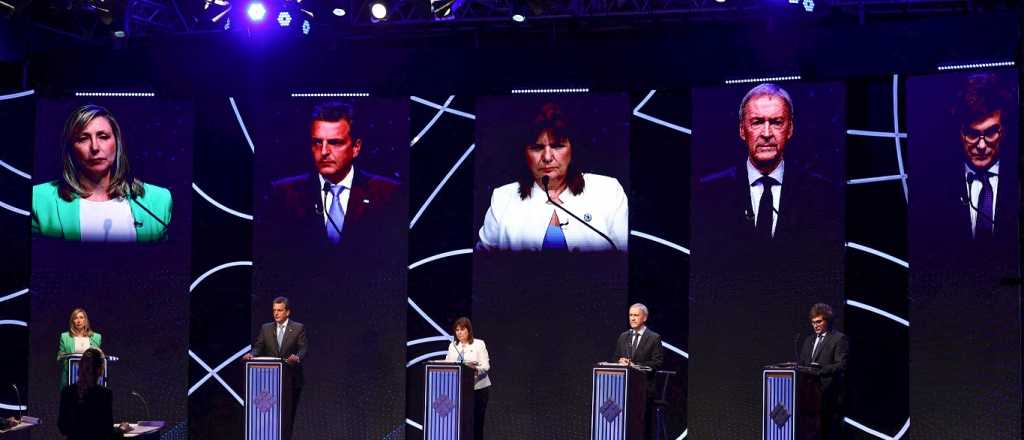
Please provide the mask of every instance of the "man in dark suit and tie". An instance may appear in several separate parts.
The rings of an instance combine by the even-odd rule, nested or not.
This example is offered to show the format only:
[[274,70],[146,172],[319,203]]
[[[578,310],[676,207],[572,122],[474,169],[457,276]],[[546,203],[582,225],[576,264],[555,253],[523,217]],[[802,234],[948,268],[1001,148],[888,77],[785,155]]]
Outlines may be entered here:
[[[830,180],[785,159],[786,146],[794,135],[794,108],[792,99],[787,91],[775,84],[763,83],[748,91],[740,103],[738,133],[747,150],[745,160],[740,164],[700,177],[694,195],[694,206],[700,208],[694,214],[695,229],[715,234],[714,243],[715,252],[706,254],[703,258],[720,258],[725,267],[733,267],[741,256],[755,256],[761,264],[788,261],[786,257],[799,258],[803,262],[814,264],[828,259],[814,254],[814,250],[841,246],[838,203],[834,202],[841,194]],[[767,259],[760,251],[771,256]]]
[[615,357],[618,363],[624,365],[634,365],[651,368],[651,372],[647,374],[648,385],[647,390],[646,407],[644,413],[645,422],[644,426],[649,437],[654,432],[652,411],[655,394],[655,373],[661,366],[663,362],[663,353],[661,336],[645,326],[648,316],[648,308],[643,304],[637,303],[629,307],[628,314],[628,320],[630,329],[620,334],[616,344]]
[[243,356],[243,360],[250,360],[254,357],[265,356],[283,359],[288,370],[284,376],[284,383],[282,383],[282,424],[283,438],[287,440],[291,438],[294,424],[296,410],[303,385],[303,370],[302,366],[307,353],[307,340],[304,325],[298,322],[290,320],[291,311],[288,299],[284,297],[278,297],[273,300],[272,308],[274,321],[263,324],[252,346],[252,352]]
[[361,253],[374,249],[378,239],[404,225],[405,217],[402,207],[398,181],[357,169],[352,165],[361,152],[363,142],[355,129],[353,108],[348,103],[328,102],[315,107],[312,113],[309,146],[315,171],[274,181],[270,188],[265,234],[279,238],[274,247],[308,252],[311,247],[349,250],[360,249]]
[[800,363],[814,367],[817,372],[822,398],[820,412],[821,440],[833,440],[842,438],[843,405],[845,397],[845,374],[848,362],[849,342],[845,334],[832,329],[833,312],[830,306],[820,303],[812,306],[809,316],[814,335],[805,339],[800,352]]

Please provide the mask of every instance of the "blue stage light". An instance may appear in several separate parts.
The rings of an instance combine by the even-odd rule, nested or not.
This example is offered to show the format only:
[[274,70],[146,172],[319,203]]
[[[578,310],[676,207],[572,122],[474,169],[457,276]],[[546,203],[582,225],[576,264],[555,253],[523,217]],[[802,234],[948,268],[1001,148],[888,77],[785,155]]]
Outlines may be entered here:
[[344,9],[340,8],[334,8],[332,12],[335,16],[342,17],[346,15],[346,11]]
[[277,21],[281,27],[285,27],[290,26],[292,19],[291,15],[287,11],[283,11],[278,14]]
[[386,19],[388,12],[387,6],[379,2],[377,2],[371,5],[371,13],[373,21],[380,21]]
[[247,9],[247,14],[249,18],[253,21],[262,21],[266,14],[266,9],[262,3],[258,2],[254,2],[249,5]]
[[523,23],[526,19],[526,17],[522,14],[517,13],[512,16],[512,20],[518,23]]
[[302,27],[302,32],[304,35],[308,35],[310,31],[311,27],[310,22],[307,20],[303,20]]

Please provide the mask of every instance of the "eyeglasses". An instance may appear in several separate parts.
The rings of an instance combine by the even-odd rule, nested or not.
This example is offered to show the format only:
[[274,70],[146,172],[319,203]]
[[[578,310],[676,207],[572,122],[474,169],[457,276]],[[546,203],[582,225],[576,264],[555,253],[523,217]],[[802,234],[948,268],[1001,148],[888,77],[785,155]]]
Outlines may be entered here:
[[991,143],[995,142],[1000,138],[1002,129],[1000,124],[996,124],[984,130],[979,130],[971,128],[962,128],[961,133],[962,136],[965,141],[971,144],[978,144],[983,137],[987,143]]

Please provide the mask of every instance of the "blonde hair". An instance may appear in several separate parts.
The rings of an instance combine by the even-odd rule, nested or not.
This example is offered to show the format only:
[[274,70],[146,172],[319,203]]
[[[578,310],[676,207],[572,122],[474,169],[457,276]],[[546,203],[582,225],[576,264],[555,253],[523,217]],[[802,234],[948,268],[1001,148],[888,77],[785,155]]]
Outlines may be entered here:
[[63,132],[61,154],[63,165],[62,178],[58,184],[58,191],[61,198],[70,202],[75,196],[85,198],[91,196],[81,183],[82,172],[74,154],[74,146],[76,138],[90,122],[99,117],[106,118],[111,127],[116,144],[116,151],[113,165],[110,171],[110,182],[108,188],[108,195],[113,198],[128,198],[144,195],[144,188],[142,182],[131,176],[130,167],[120,126],[114,117],[106,108],[92,104],[88,104],[78,108],[71,113],[65,123]]

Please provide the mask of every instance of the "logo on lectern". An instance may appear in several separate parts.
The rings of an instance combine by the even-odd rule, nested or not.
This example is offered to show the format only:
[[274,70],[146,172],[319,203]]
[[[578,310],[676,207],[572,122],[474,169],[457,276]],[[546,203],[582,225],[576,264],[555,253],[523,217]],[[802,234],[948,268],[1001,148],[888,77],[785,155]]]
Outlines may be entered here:
[[770,413],[769,415],[772,420],[778,428],[782,428],[786,423],[789,419],[791,415],[781,403],[776,403],[776,405]]
[[447,394],[442,394],[435,399],[432,403],[433,409],[436,414],[442,418],[446,417],[452,412],[455,407],[454,403]]
[[621,414],[622,410],[619,406],[614,403],[609,397],[599,408],[599,412],[606,421],[606,422],[610,423],[614,422],[617,417]]
[[273,395],[266,390],[264,390],[257,394],[255,400],[256,408],[261,412],[266,412],[272,409],[275,403],[275,399]]

